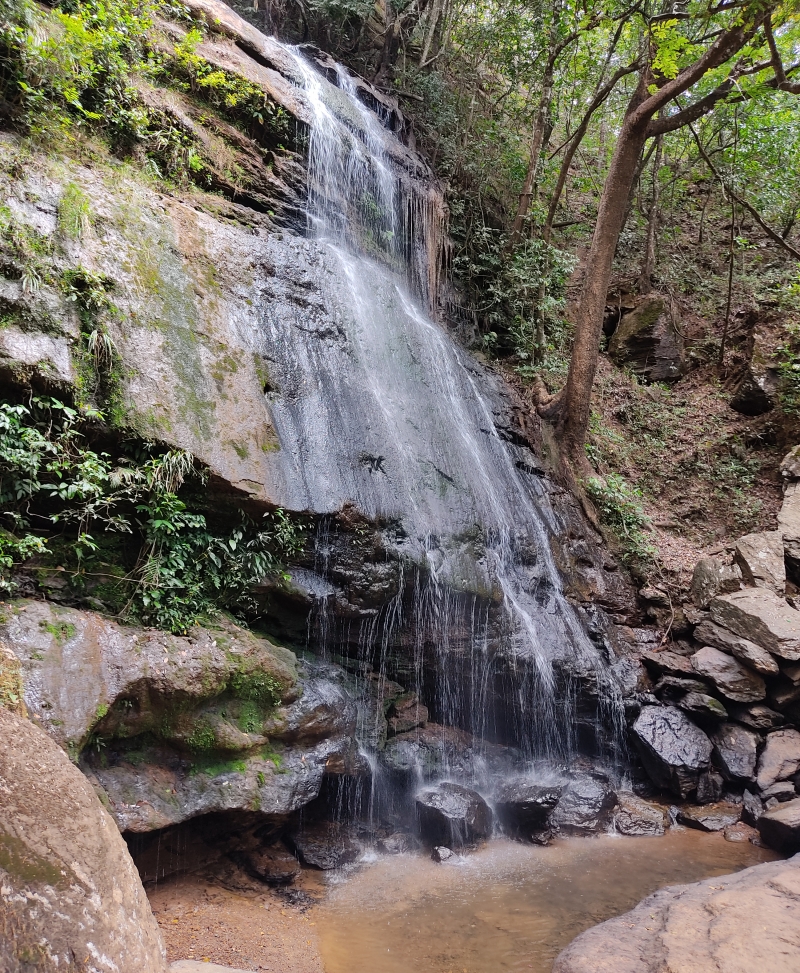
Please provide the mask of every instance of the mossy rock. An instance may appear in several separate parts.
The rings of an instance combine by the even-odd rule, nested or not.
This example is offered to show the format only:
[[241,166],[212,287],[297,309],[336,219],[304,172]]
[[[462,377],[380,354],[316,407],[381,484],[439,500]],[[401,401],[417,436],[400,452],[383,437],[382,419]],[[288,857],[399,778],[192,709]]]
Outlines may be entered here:
[[609,342],[608,354],[617,365],[630,367],[639,377],[651,382],[665,382],[678,380],[685,370],[685,356],[683,339],[674,325],[664,299],[658,296],[649,296],[642,299],[633,310],[624,315]]

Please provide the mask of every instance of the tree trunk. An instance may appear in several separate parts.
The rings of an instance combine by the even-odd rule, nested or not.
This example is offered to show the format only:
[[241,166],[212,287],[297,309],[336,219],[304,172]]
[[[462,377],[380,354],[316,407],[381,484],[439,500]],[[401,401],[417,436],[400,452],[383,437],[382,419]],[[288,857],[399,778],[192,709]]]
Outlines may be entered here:
[[648,294],[652,289],[652,277],[655,269],[656,257],[656,240],[659,216],[660,191],[659,172],[661,167],[663,154],[663,136],[659,135],[656,140],[656,145],[653,169],[653,184],[649,212],[645,252],[638,285],[639,294]]
[[580,296],[574,314],[575,333],[568,377],[563,391],[546,411],[555,413],[564,454],[577,474],[588,469],[584,446],[590,415],[591,393],[598,359],[604,312],[615,250],[626,217],[628,202],[647,133],[649,118],[635,119],[636,109],[647,96],[646,75],[643,71],[637,90],[628,107],[601,196],[595,230],[586,263],[587,267]]
[[516,246],[522,238],[525,221],[536,194],[542,151],[550,119],[550,112],[552,100],[554,71],[552,65],[548,62],[532,135],[529,163],[516,215],[509,240],[509,248]]

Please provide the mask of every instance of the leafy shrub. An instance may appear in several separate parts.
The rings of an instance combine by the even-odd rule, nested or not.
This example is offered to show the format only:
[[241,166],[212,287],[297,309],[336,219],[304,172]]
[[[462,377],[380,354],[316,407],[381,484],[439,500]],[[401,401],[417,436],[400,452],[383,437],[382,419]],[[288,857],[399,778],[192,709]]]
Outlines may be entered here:
[[[178,633],[186,631],[198,618],[224,607],[243,614],[257,609],[250,590],[261,578],[282,574],[281,559],[299,550],[303,539],[284,511],[266,514],[258,524],[241,512],[235,525],[210,525],[205,514],[180,496],[192,485],[195,495],[205,480],[188,451],[159,451],[150,443],[131,444],[128,453],[114,457],[89,447],[88,437],[102,416],[97,411],[74,409],[51,397],[33,396],[29,405],[0,403],[0,499],[3,526],[0,530],[0,591],[14,592],[21,568],[28,562],[64,569],[75,592],[90,591],[97,579],[118,587],[123,615]],[[244,698],[266,700],[274,688],[254,675]],[[120,577],[117,564],[104,560],[108,539],[123,541],[116,553],[127,563],[127,572]]]
[[585,488],[598,509],[601,521],[613,532],[620,542],[623,560],[643,562],[652,561],[656,553],[656,549],[651,539],[650,530],[650,522],[641,505],[642,490],[631,487],[619,474],[608,474],[604,480],[593,477],[585,481]]

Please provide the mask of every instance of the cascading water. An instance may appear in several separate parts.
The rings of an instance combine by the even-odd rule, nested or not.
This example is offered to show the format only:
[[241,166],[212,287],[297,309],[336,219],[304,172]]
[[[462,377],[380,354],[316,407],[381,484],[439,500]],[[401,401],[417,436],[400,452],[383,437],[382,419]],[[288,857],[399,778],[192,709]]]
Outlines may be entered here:
[[[405,163],[410,155],[359,97],[355,82],[341,66],[331,83],[296,49],[290,49],[296,68],[296,83],[304,90],[312,120],[308,137],[308,240],[293,243],[294,266],[282,270],[295,284],[287,293],[264,302],[262,343],[276,389],[270,408],[281,445],[272,491],[287,508],[335,512],[349,505],[392,530],[400,556],[400,583],[357,633],[340,637],[381,669],[400,637],[408,658],[409,677],[440,725],[460,727],[478,738],[511,742],[525,760],[567,761],[576,751],[576,685],[563,671],[588,673],[597,687],[601,716],[595,730],[609,742],[621,728],[621,709],[608,667],[563,593],[551,546],[559,528],[544,480],[532,473],[529,454],[501,438],[495,420],[498,398],[486,373],[433,320],[440,253],[442,211],[435,192]],[[323,653],[332,635],[328,608],[336,592],[325,580],[330,539],[327,521],[317,538],[317,606],[314,651]],[[448,766],[446,756],[439,772],[475,777],[486,770],[487,759],[465,767]]]

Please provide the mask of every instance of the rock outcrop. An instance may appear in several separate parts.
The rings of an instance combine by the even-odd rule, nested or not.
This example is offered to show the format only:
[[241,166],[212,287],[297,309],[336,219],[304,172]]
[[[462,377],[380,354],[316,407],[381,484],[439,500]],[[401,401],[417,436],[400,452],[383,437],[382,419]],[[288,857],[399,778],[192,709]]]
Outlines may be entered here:
[[43,730],[0,707],[0,787],[2,810],[0,817],[0,967],[6,973],[60,973],[77,968],[92,973],[164,973],[166,966],[163,944],[134,864],[111,816],[105,811],[88,781]]
[[456,849],[473,844],[491,835],[493,816],[491,810],[479,793],[473,790],[454,783],[445,782],[434,788],[421,792],[416,799],[416,806],[422,837],[433,845]]
[[690,721],[682,711],[673,707],[644,706],[632,729],[634,737],[645,767],[656,784],[685,798],[696,788],[701,773],[708,768],[713,747],[707,735]]
[[556,959],[552,973],[672,973],[679,970],[694,973],[751,973],[756,970],[772,973],[789,973],[800,967],[800,855],[792,859],[755,866],[735,874],[712,878],[696,884],[666,888],[656,892],[631,911],[583,932]]
[[634,309],[623,315],[609,343],[609,355],[617,364],[629,366],[639,375],[652,382],[677,380],[683,372],[685,363],[683,340],[673,323],[669,312],[662,297],[653,296],[643,298]]

